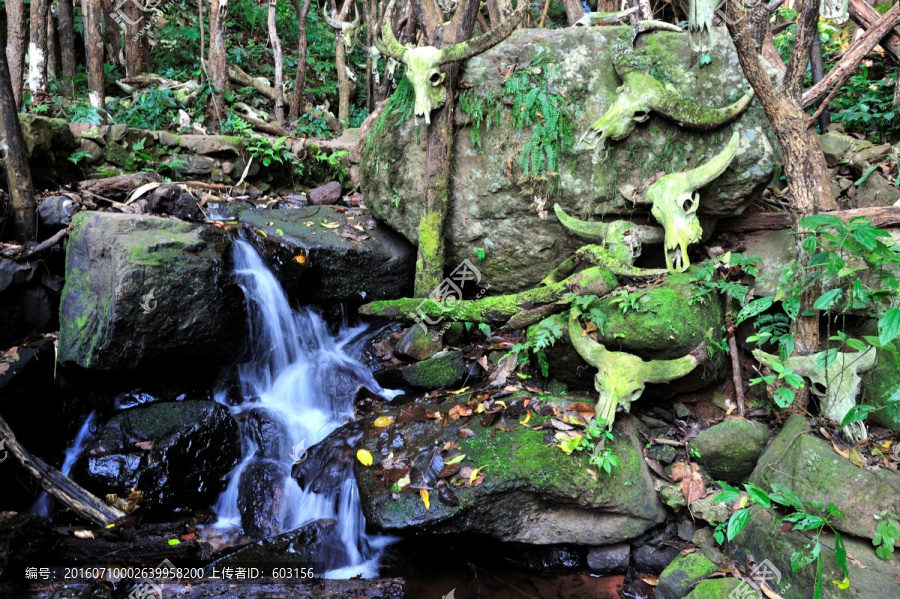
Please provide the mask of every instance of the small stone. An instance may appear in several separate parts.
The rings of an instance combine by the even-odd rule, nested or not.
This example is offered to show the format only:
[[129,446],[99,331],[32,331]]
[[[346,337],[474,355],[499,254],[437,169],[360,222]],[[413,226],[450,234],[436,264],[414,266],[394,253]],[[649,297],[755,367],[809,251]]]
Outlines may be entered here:
[[654,445],[646,451],[648,456],[664,464],[669,464],[673,462],[677,456],[677,450],[673,447],[669,445]]
[[229,161],[222,162],[222,173],[227,176],[231,175],[234,170],[234,163]]
[[694,535],[698,529],[697,525],[693,522],[689,521],[679,522],[677,526],[678,534],[679,538],[686,542],[691,542]]
[[631,549],[630,545],[623,543],[591,548],[587,555],[587,562],[589,570],[594,574],[605,575],[622,573],[626,571],[630,561]]
[[659,577],[659,583],[654,594],[654,599],[682,599],[699,582],[713,573],[718,569],[715,564],[700,553],[695,552],[684,555],[679,555],[666,567]]
[[407,329],[397,344],[394,354],[399,356],[408,358],[415,361],[420,361],[431,357],[442,349],[441,334],[425,329],[417,324]]
[[68,225],[71,221],[72,217],[80,210],[79,204],[66,196],[58,195],[46,197],[38,206],[38,211],[42,224],[49,226],[61,226]]
[[697,518],[712,524],[718,524],[728,520],[731,512],[728,504],[712,501],[718,493],[715,493],[694,501],[691,505],[691,513]]
[[660,496],[664,504],[676,511],[687,506],[686,501],[682,492],[678,485],[664,486],[660,491]]
[[690,410],[681,402],[677,402],[673,404],[673,408],[676,415],[677,416],[682,419],[688,418],[691,414]]
[[742,482],[753,470],[771,435],[769,427],[762,423],[741,418],[730,418],[703,431],[689,444],[692,454],[699,456],[698,461],[705,464],[711,476],[715,479],[735,483]]
[[326,184],[309,190],[307,196],[310,205],[329,205],[337,203],[340,199],[342,194],[342,189],[340,183],[333,181]]
[[634,550],[633,554],[636,569],[640,572],[650,574],[659,574],[680,554],[680,550],[674,547],[663,545],[657,547],[646,544]]

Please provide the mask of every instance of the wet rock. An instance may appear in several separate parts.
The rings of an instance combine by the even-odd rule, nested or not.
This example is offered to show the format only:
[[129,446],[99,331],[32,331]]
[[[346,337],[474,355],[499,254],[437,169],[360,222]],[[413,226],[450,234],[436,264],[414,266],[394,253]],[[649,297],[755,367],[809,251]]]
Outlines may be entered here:
[[[737,563],[745,566],[746,556],[751,555],[760,563],[767,559],[776,572],[771,588],[785,599],[809,599],[816,584],[816,563],[811,564],[794,572],[791,563],[791,557],[795,552],[808,553],[809,535],[798,531],[787,531],[775,521],[775,515],[769,510],[762,510],[754,507],[745,529],[728,544],[730,557]],[[848,555],[855,559],[849,563],[849,588],[843,591],[829,581],[842,581],[845,575],[839,570],[831,548],[835,547],[833,534],[825,533],[821,535],[823,566],[823,599],[894,599],[897,595],[897,577],[900,573],[896,557],[890,561],[883,561],[876,556],[868,531],[857,530],[863,538],[846,535],[842,536]],[[854,485],[852,481],[845,481],[840,490],[847,491]],[[842,520],[836,519],[831,524],[840,524]],[[805,499],[809,495],[800,495]]]
[[176,184],[164,184],[152,191],[147,199],[147,208],[152,212],[167,214],[183,220],[196,221],[203,219],[203,215],[199,208],[197,200],[190,192],[184,190]]
[[669,464],[673,462],[677,456],[677,452],[676,448],[669,445],[653,445],[647,452],[649,457],[658,461],[662,464]]
[[442,349],[442,342],[439,334],[435,339],[435,334],[429,330],[425,330],[422,326],[414,325],[405,331],[403,335],[398,342],[393,354],[416,361],[420,361],[429,358]]
[[209,175],[216,165],[215,161],[209,158],[202,156],[186,156],[178,155],[171,158],[163,164],[173,172],[179,175],[202,176]]
[[43,517],[11,512],[0,512],[0,579],[7,577],[19,579],[23,579],[24,568],[35,563],[40,559],[49,557],[49,552],[58,540],[58,535],[50,521]]
[[889,353],[885,351],[879,351],[875,368],[863,375],[863,384],[865,402],[878,408],[867,417],[871,421],[886,427],[894,434],[900,433],[900,403],[895,402],[900,396],[900,373]]
[[54,316],[49,296],[45,288],[41,287],[33,287],[23,291],[20,302],[26,322],[30,324],[40,331],[50,332]]
[[38,205],[38,213],[42,223],[46,226],[62,226],[67,225],[71,222],[72,216],[80,210],[80,206],[78,203],[66,196],[56,195],[58,196],[48,196]]
[[340,199],[342,195],[342,188],[339,182],[333,181],[324,185],[310,189],[307,195],[309,205],[315,206],[336,204]]
[[626,571],[630,563],[631,547],[626,542],[617,544],[600,547],[591,548],[587,555],[587,564],[592,573],[600,575],[606,575],[622,573]]
[[59,359],[61,363],[92,370],[115,371],[162,368],[170,375],[189,370],[192,374],[206,366],[217,366],[233,360],[242,349],[246,331],[246,315],[243,294],[229,275],[225,255],[230,243],[224,232],[217,229],[159,217],[91,212],[75,215],[67,249],[66,278],[60,309]]
[[462,381],[466,371],[464,358],[460,350],[450,350],[436,354],[432,357],[404,368],[402,374],[403,380],[410,386],[429,389],[450,388]]
[[[604,545],[633,539],[664,520],[666,512],[659,502],[648,469],[641,457],[636,420],[628,416],[616,420],[614,442],[610,447],[622,464],[610,474],[590,475],[587,454],[566,455],[557,448],[554,438],[545,439],[546,433],[518,425],[517,418],[498,417],[491,429],[472,421],[462,433],[463,420],[448,420],[445,427],[434,427],[434,420],[414,417],[415,409],[404,415],[394,408],[384,411],[397,417],[396,423],[378,429],[369,424],[358,447],[369,450],[375,459],[374,467],[355,466],[363,511],[370,527],[390,534],[483,533],[499,540],[538,544],[574,543],[588,545]],[[453,488],[459,503],[451,505],[438,501],[433,491],[430,509],[426,509],[417,492],[408,490],[394,499],[390,487],[417,456],[449,441],[460,444],[458,453],[466,456],[460,467],[485,467],[481,484]],[[406,465],[383,470],[377,466],[392,453]],[[520,405],[514,397],[507,397],[507,406]],[[538,425],[544,417],[531,417],[531,424]],[[435,406],[422,406],[425,411],[434,412]]]
[[880,162],[883,157],[890,153],[892,149],[888,143],[877,146],[866,140],[861,140],[846,134],[834,131],[830,131],[818,137],[829,168],[844,164],[849,164],[863,171],[873,164]]
[[634,559],[634,563],[635,567],[639,572],[651,574],[657,574],[662,572],[680,553],[680,549],[666,545],[655,546],[648,543],[637,548],[632,552]]
[[[521,147],[531,138],[531,129],[517,130],[507,107],[499,106],[499,122],[481,133],[481,148],[474,147],[464,112],[458,111],[461,126],[454,138],[450,207],[446,223],[446,263],[449,268],[474,257],[474,247],[490,248],[479,268],[494,292],[521,291],[538,283],[552,267],[585,242],[568,233],[552,215],[552,202],[557,202],[570,214],[616,215],[648,210],[643,206],[634,206],[619,193],[624,184],[640,185],[662,169],[670,173],[701,164],[719,151],[724,143],[723,128],[702,132],[683,129],[672,121],[654,114],[623,141],[609,144],[610,154],[602,164],[593,164],[587,149],[560,156],[560,176],[553,197],[543,209],[551,214],[545,221],[532,193],[523,193],[519,160]],[[495,74],[513,64],[526,65],[538,54],[556,68],[544,68],[537,80],[565,95],[572,114],[578,114],[572,123],[576,139],[609,109],[621,84],[611,60],[632,37],[631,27],[578,28],[553,30],[521,29],[492,49],[467,61],[462,78],[473,85],[473,92],[501,98],[503,83]],[[410,199],[420,196],[423,188],[425,139],[417,140],[413,118],[401,123],[389,117],[380,136],[375,128],[369,130],[360,162],[360,177],[366,202],[375,215],[416,243],[422,205]],[[715,67],[700,69],[686,34],[663,32],[642,36],[636,42],[637,50],[659,68],[670,68],[677,79],[671,82],[683,95],[705,107],[723,107],[734,100],[732,94],[748,89],[728,33],[721,29],[714,30],[708,51]],[[741,146],[731,167],[713,183],[700,191],[700,214],[712,217],[741,214],[770,180],[777,160],[769,134],[770,127],[758,100],[754,99],[747,111],[730,126],[742,133]],[[663,147],[674,150],[666,161],[657,159]]]
[[686,555],[680,555],[673,560],[659,576],[659,583],[654,594],[654,599],[683,599],[699,582],[717,571],[718,566],[699,553],[691,553]]
[[39,115],[20,113],[19,119],[28,157],[33,158],[44,156],[54,151],[66,152],[74,150],[77,146],[75,139],[65,120],[45,117]]
[[350,474],[354,466],[355,456],[358,445],[363,433],[364,424],[360,422],[354,422],[346,425],[329,435],[326,439],[310,448],[307,459],[302,463],[294,465],[291,474],[297,481],[301,488],[310,489],[316,493],[323,493],[337,489]]
[[402,238],[364,213],[349,214],[346,208],[320,206],[312,208],[243,211],[239,216],[250,241],[263,256],[289,295],[304,303],[341,302],[361,303],[378,299],[391,299],[411,295],[415,258],[414,248]]
[[340,567],[348,562],[337,527],[337,521],[330,519],[320,519],[302,525],[297,529],[268,538],[243,547],[232,553],[214,562],[207,567],[208,572],[214,567],[220,570],[224,567],[258,567],[261,563],[289,567],[312,567],[317,575],[319,570],[316,565],[328,564],[332,567]]
[[264,408],[253,408],[247,412],[245,425],[248,430],[249,437],[257,446],[256,454],[259,458],[283,461],[290,456],[291,448],[289,444],[290,435],[284,422],[270,411]]
[[814,500],[824,505],[833,503],[844,512],[845,518],[831,520],[831,525],[840,532],[873,539],[878,522],[874,517],[889,509],[900,494],[900,477],[890,471],[861,469],[835,452],[830,443],[809,433],[808,423],[802,416],[794,414],[763,453],[749,481],[767,490],[776,482],[787,486],[806,502]]
[[143,493],[142,507],[156,515],[175,514],[208,507],[213,504],[224,487],[227,477],[240,458],[240,437],[238,425],[225,408],[215,402],[186,401],[182,402],[154,404],[121,412],[107,422],[76,465],[75,479],[97,495],[117,494],[124,499],[134,486]]
[[876,170],[870,173],[866,179],[858,188],[852,202],[853,207],[860,208],[893,206],[900,198],[900,189],[893,185]]
[[241,522],[244,533],[254,539],[262,539],[277,533],[282,527],[287,507],[285,493],[285,485],[289,471],[285,464],[268,459],[253,461],[242,471],[238,489],[238,508],[241,515]]
[[771,436],[771,430],[764,423],[738,418],[731,418],[702,431],[690,443],[690,447],[699,462],[705,465],[711,476],[715,479],[735,483],[743,482],[753,470],[759,457],[764,450]]

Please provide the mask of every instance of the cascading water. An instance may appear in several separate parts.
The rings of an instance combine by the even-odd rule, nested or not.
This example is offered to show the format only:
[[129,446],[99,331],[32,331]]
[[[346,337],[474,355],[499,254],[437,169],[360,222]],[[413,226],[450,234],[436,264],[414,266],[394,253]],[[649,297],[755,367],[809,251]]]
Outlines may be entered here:
[[[63,475],[69,475],[73,467],[93,437],[94,431],[91,430],[96,417],[96,412],[91,412],[86,418],[79,430],[75,438],[68,447],[65,454],[63,463],[60,469]],[[43,516],[49,518],[52,516],[54,502],[52,498],[46,491],[42,491],[30,510],[30,514]]]
[[[336,489],[320,493],[301,489],[290,475],[291,466],[301,459],[306,449],[321,441],[341,425],[353,419],[353,402],[360,385],[391,399],[391,392],[382,390],[366,367],[355,357],[370,330],[365,326],[343,327],[333,336],[320,315],[310,309],[292,310],[283,289],[252,246],[243,240],[236,240],[234,252],[235,275],[245,294],[250,322],[251,346],[250,360],[240,366],[239,373],[244,401],[228,408],[242,423],[243,459],[231,475],[230,482],[214,507],[218,517],[215,528],[237,530],[242,524],[241,502],[242,480],[251,476],[256,466],[273,462],[281,484],[274,494],[284,499],[270,516],[278,520],[277,530],[291,530],[312,519],[331,518],[336,519],[345,554],[338,564],[324,564],[332,569],[326,576],[345,578],[360,574],[369,577],[377,575],[377,557],[389,538],[367,535],[355,480],[351,469]],[[261,410],[288,438],[279,441],[284,450],[266,456],[246,422],[251,412]]]

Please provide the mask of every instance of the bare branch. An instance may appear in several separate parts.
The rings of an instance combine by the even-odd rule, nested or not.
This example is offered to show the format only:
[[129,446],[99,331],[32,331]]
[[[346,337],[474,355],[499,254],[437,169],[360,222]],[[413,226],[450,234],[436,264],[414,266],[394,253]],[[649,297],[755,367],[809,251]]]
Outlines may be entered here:
[[812,37],[818,35],[819,4],[813,1],[805,2],[800,15],[797,20],[797,27],[795,35],[794,48],[789,61],[784,79],[783,88],[787,96],[799,102],[802,91],[803,80],[805,76],[812,46]]

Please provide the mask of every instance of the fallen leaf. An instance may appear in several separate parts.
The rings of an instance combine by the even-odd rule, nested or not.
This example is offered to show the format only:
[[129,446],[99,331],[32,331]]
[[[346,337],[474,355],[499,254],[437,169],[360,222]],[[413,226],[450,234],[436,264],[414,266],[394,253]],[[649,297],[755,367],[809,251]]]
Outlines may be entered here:
[[866,465],[866,461],[860,452],[857,448],[854,447],[849,449],[849,461],[853,464],[863,469]]
[[466,454],[459,454],[448,460],[443,463],[446,466],[457,464],[461,462],[466,458]]
[[180,544],[180,540],[178,539],[169,539],[168,541],[168,545],[173,546],[179,545]]
[[832,442],[833,449],[834,449],[836,453],[837,453],[846,459],[850,460],[850,456],[849,451],[839,449],[836,443]]
[[453,395],[459,395],[465,392],[470,388],[468,387],[464,387],[460,389],[455,391],[452,391],[451,394]]
[[705,486],[702,479],[698,473],[693,473],[692,476],[682,479],[680,484],[682,492],[688,505],[692,504],[693,502],[702,497],[705,491]]
[[306,261],[306,256],[303,254],[299,254],[295,256],[294,257],[294,261],[299,264],[304,264]]
[[475,434],[471,429],[467,428],[460,428],[457,433],[458,438],[464,438],[471,437],[475,436]]
[[518,421],[522,425],[527,425],[531,418],[532,413],[528,412],[523,420]]
[[340,224],[336,222],[328,222],[324,220],[319,223],[324,227],[329,229],[333,229],[337,228],[341,225]]
[[73,533],[77,538],[84,539],[91,539],[95,538],[93,531],[87,530],[77,530]]
[[467,407],[468,406],[460,405],[462,406],[457,406],[458,414],[462,417],[466,417],[472,415],[473,411],[471,408]]
[[8,363],[0,363],[0,375],[4,374],[9,368],[10,367]]
[[373,465],[373,458],[372,454],[368,451],[364,449],[358,449],[356,456],[360,463],[367,467]]
[[182,541],[190,541],[194,539],[195,537],[195,533],[191,532],[180,537],[181,542]]
[[422,489],[418,492],[422,501],[425,506],[426,510],[430,510],[430,502],[429,493],[427,489]]
[[687,463],[683,462],[678,462],[673,465],[671,477],[673,481],[677,482],[689,477],[693,474],[693,470]]
[[143,450],[148,451],[152,450],[154,443],[154,439],[149,441],[137,442],[133,445]]
[[395,422],[395,418],[390,416],[382,416],[375,419],[374,423],[374,427],[379,427],[377,428],[389,426]]

